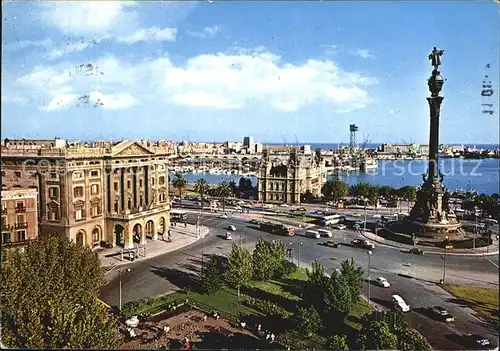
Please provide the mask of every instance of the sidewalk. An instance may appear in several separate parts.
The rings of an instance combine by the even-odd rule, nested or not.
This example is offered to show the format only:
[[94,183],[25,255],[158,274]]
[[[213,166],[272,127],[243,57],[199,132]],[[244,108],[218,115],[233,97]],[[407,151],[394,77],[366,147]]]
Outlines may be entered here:
[[[191,244],[206,236],[210,229],[207,227],[201,227],[200,234],[201,234],[198,238],[196,226],[188,224],[186,228],[182,226],[170,227],[172,242],[163,241],[160,236],[157,240],[148,239],[144,246],[145,250],[141,248],[139,250],[139,258],[135,260],[142,260],[158,256],[170,252],[175,251]],[[123,249],[120,247],[116,247],[112,248],[101,248],[96,251],[103,267],[107,267],[109,272],[114,266],[117,266],[131,263],[128,254],[124,254],[123,261],[121,260],[122,256],[120,252]],[[136,248],[141,245],[135,244]]]
[[[370,232],[359,231],[360,234],[367,239],[380,244],[391,246],[396,248],[409,250],[411,248],[418,247],[422,249],[429,254],[441,254],[445,253],[443,249],[435,248],[424,246],[417,245],[415,246],[394,242],[381,237]],[[447,255],[454,256],[493,256],[499,254],[499,240],[493,240],[492,244],[488,247],[484,247],[476,248],[475,250],[471,249],[457,249],[447,250]]]

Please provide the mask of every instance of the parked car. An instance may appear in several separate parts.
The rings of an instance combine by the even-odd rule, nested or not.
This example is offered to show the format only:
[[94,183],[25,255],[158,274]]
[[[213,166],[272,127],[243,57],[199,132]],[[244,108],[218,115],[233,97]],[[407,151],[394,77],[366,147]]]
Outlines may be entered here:
[[355,212],[355,213],[352,214],[353,217],[361,217],[361,214]]
[[381,218],[381,215],[379,214],[375,214],[374,213],[373,218]]
[[351,244],[356,247],[359,247],[371,250],[375,248],[375,245],[369,241],[367,240],[365,240],[355,239],[351,241]]
[[496,347],[492,344],[490,340],[480,335],[476,334],[466,333],[468,334],[464,334],[464,338],[466,343],[467,343],[467,346],[473,349],[488,350],[495,350],[499,348],[497,347]]
[[305,236],[311,238],[319,239],[320,237],[320,233],[317,231],[312,230],[308,230],[307,232],[306,230]]
[[342,245],[341,244],[335,241],[328,241],[324,242],[324,245],[329,247],[338,248]]
[[359,239],[355,239],[351,241],[351,244],[354,246],[359,246],[361,242],[361,240]]
[[323,229],[319,229],[317,230],[320,235],[320,236],[324,237],[328,237],[329,238],[333,237],[333,235],[331,231]]
[[236,227],[233,225],[229,225],[228,228],[228,230],[235,231],[236,231]]
[[229,217],[225,214],[221,214],[217,217],[219,218],[222,219],[226,219]]
[[389,288],[390,287],[390,283],[388,282],[386,278],[382,277],[377,277],[376,280],[377,283],[381,286],[385,288]]
[[410,307],[404,300],[400,295],[392,295],[392,304],[401,309],[402,312],[408,312],[410,311]]
[[225,239],[228,240],[232,240],[232,234],[230,232],[226,232],[226,234]]
[[259,221],[255,219],[250,219],[248,223],[253,224],[259,224]]
[[436,316],[439,320],[446,322],[451,322],[455,321],[454,316],[450,315],[447,310],[440,306],[433,306],[431,310]]
[[345,228],[347,227],[343,224],[337,224],[333,226],[334,229],[343,230],[347,229]]
[[410,250],[409,248],[409,253],[412,254],[420,255],[424,255],[425,252],[422,249],[418,248],[411,248]]

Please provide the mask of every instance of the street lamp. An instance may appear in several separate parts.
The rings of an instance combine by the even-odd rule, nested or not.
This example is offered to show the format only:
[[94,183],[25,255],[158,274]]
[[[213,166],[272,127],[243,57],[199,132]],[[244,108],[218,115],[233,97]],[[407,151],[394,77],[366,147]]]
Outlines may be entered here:
[[132,269],[128,268],[124,270],[119,270],[119,309],[121,312],[122,308],[122,276],[123,272],[130,272],[131,270]]
[[371,259],[372,251],[370,250],[366,253],[368,253],[368,290],[368,298],[369,306],[371,303],[371,266]]
[[364,219],[363,232],[366,233],[366,229],[367,213],[367,200],[369,199],[365,198],[364,199]]
[[446,268],[446,258],[447,254],[448,240],[449,239],[447,235],[445,238],[445,247],[444,256],[442,256],[443,260],[443,274],[441,282],[441,284],[444,284],[445,280]]
[[300,268],[300,248],[303,244],[303,242],[301,242],[299,236],[297,236],[297,244],[298,252],[297,263],[297,267]]

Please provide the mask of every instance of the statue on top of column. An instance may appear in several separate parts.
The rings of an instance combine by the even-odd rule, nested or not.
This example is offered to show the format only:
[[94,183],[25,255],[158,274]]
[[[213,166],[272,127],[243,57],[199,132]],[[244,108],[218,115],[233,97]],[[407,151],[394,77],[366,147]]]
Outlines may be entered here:
[[444,50],[438,49],[435,46],[430,54],[429,53],[428,59],[431,60],[431,65],[437,70],[440,65],[441,65],[440,56],[442,56],[444,54]]

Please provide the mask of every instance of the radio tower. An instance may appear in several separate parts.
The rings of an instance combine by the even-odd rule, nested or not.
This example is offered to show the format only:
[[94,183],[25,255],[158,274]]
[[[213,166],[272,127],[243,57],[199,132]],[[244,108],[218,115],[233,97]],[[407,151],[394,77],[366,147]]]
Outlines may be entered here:
[[358,127],[356,124],[352,124],[348,127],[350,127],[350,145],[349,143],[350,152],[353,153],[357,147],[357,135]]

